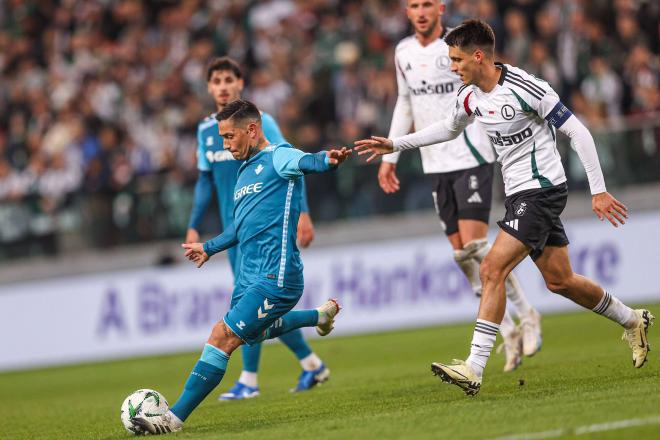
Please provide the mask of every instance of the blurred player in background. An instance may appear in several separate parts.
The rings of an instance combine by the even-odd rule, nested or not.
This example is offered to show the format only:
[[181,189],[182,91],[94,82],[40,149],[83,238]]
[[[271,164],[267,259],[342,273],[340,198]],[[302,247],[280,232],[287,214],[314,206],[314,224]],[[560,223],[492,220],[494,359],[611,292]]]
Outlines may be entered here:
[[[223,148],[223,140],[218,131],[218,123],[214,113],[199,123],[197,135],[197,149],[199,174],[195,189],[193,206],[186,238],[187,243],[199,242],[199,226],[215,192],[220,210],[220,218],[224,228],[231,224],[234,218],[234,191],[238,170],[244,161],[234,159],[231,153]],[[242,72],[237,62],[227,57],[212,59],[207,69],[207,90],[214,100],[218,112],[230,103],[240,98],[244,85]],[[293,391],[309,390],[318,383],[326,381],[329,377],[330,371],[312,350],[305,340],[300,330],[295,330],[290,333],[282,335],[280,339],[296,356],[303,370]],[[261,343],[242,347],[243,370],[234,387],[220,396],[220,400],[232,400],[256,397],[259,393],[257,373],[260,359]],[[307,247],[313,239],[314,231],[308,208],[305,191],[304,180],[301,178],[301,212],[298,224],[298,239],[301,247]],[[285,141],[277,124],[271,115],[261,112],[264,135],[271,143],[284,143]],[[240,249],[230,247],[228,254],[233,274],[236,280],[240,272]],[[237,300],[233,295],[232,304]]]
[[192,371],[179,398],[166,414],[155,417],[134,417],[133,423],[152,434],[164,434],[181,430],[186,419],[223,378],[231,353],[242,344],[253,345],[303,327],[314,327],[321,336],[329,334],[333,328],[334,319],[340,308],[335,300],[328,301],[316,309],[292,311],[302,295],[304,286],[303,267],[296,241],[298,219],[301,208],[302,181],[305,174],[326,172],[341,164],[351,153],[346,148],[310,154],[294,149],[287,143],[272,143],[265,138],[262,128],[262,115],[253,103],[242,100],[236,100],[228,104],[216,115],[219,131],[224,140],[224,149],[231,152],[234,158],[241,161],[234,192],[234,222],[226,225],[222,234],[204,243],[188,243],[181,245],[186,249],[185,256],[200,267],[213,255],[238,245],[242,259],[241,270],[237,275],[231,308],[222,320],[215,325],[199,359]]
[[639,368],[644,365],[649,349],[647,331],[654,318],[648,310],[633,310],[593,281],[573,272],[569,259],[568,246],[569,242],[560,218],[567,201],[567,181],[556,145],[556,129],[569,136],[587,175],[592,196],[592,209],[602,222],[606,218],[616,227],[626,222],[627,208],[607,192],[594,141],[589,131],[560,100],[549,84],[516,67],[494,62],[495,35],[488,24],[480,20],[468,20],[446,35],[453,71],[457,72],[466,86],[459,89],[449,116],[418,132],[391,140],[377,137],[356,142],[360,154],[371,153],[370,161],[380,154],[425,146],[457,138],[471,121],[475,120],[485,128],[501,162],[506,194],[504,220],[497,222],[501,230],[480,268],[483,290],[469,357],[466,361],[455,361],[451,364],[433,363],[432,369],[442,380],[459,386],[467,395],[474,395],[480,390],[483,372],[493,347],[506,305],[505,278],[525,257],[530,256],[543,276],[548,289],[618,323],[625,329],[623,337],[632,349],[633,366]]
[[[492,184],[495,154],[483,129],[476,124],[469,124],[458,138],[420,149],[424,173],[437,175],[436,187],[432,194],[437,212],[454,252],[454,259],[469,280],[476,295],[480,297],[482,288],[478,268],[490,248],[486,238],[491,204]],[[451,71],[447,45],[442,37],[447,33],[440,22],[445,6],[441,0],[408,0],[406,10],[415,34],[404,39],[396,47],[395,56],[398,90],[398,96],[390,129],[389,138],[407,135],[412,129],[419,130],[431,125],[441,115],[449,113],[454,105],[456,92],[462,85],[459,77]],[[513,371],[521,363],[522,353],[532,357],[541,347],[540,315],[528,302],[516,277],[512,272],[506,279],[506,292],[522,322],[519,328],[506,312],[500,328],[506,355],[505,372]],[[394,193],[401,188],[395,171],[400,152],[384,155],[378,174],[379,184],[385,193]]]

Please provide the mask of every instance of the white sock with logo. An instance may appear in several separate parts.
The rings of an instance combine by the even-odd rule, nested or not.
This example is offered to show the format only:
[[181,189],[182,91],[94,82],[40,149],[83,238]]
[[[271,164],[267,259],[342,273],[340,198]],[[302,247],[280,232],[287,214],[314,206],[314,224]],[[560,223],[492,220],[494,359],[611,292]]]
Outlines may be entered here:
[[624,304],[617,298],[604,290],[604,294],[599,303],[592,310],[596,313],[606,317],[620,324],[626,329],[631,329],[637,325],[639,319],[632,309]]
[[499,325],[485,320],[477,319],[471,345],[470,354],[466,362],[478,377],[482,377],[486,365],[495,343],[497,333],[499,330]]
[[299,361],[302,368],[306,371],[312,371],[316,370],[321,367],[322,363],[321,359],[313,352],[307,356],[303,358]]
[[258,385],[258,376],[256,372],[254,372],[242,371],[238,381],[243,384],[253,388],[256,388]]

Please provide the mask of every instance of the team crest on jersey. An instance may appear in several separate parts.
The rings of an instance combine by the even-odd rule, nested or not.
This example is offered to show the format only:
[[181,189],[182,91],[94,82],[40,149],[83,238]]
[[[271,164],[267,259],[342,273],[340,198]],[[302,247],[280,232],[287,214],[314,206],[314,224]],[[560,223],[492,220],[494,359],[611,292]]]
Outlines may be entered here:
[[478,190],[479,186],[478,179],[476,175],[470,175],[469,178],[469,188],[472,190]]
[[515,215],[519,217],[523,216],[525,214],[527,207],[527,206],[526,202],[521,202],[515,209]]
[[206,140],[206,146],[212,146],[213,144],[213,138],[212,136],[208,136]]
[[450,63],[451,63],[450,58],[444,55],[440,55],[442,56],[437,57],[435,61],[435,63],[436,67],[440,69],[449,67]]
[[502,117],[506,120],[510,120],[514,118],[515,114],[515,110],[511,105],[507,104],[506,104],[502,107],[501,111]]

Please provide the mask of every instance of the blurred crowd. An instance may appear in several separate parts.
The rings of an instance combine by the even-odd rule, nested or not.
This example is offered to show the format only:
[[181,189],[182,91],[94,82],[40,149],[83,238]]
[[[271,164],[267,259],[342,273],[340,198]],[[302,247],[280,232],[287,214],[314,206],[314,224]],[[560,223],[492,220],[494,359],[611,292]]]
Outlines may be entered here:
[[[195,134],[197,122],[215,109],[206,92],[205,65],[213,56],[228,54],[246,67],[246,97],[276,117],[287,139],[300,148],[313,151],[327,145],[346,143],[370,133],[387,133],[396,94],[393,54],[396,43],[410,32],[403,0],[213,0],[152,1],[144,0],[4,0],[0,8],[0,242],[21,242],[27,236],[48,237],[67,229],[86,228],[93,244],[98,246],[181,234],[186,225],[195,171]],[[660,109],[659,19],[660,3],[650,0],[507,0],[447,0],[443,23],[451,28],[467,18],[479,17],[489,22],[496,32],[498,57],[548,81],[584,120],[593,126],[626,115],[653,114]],[[311,182],[312,213],[321,218],[367,214],[375,210],[375,177],[349,169],[340,174]],[[54,243],[46,251],[56,251]]]

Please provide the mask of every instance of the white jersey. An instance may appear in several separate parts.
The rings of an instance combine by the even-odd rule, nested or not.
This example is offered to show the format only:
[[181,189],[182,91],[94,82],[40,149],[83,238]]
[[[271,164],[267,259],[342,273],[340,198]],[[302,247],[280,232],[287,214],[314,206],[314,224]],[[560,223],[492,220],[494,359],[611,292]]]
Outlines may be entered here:
[[[458,76],[450,70],[450,60],[448,54],[448,46],[442,38],[426,46],[422,46],[414,35],[402,40],[396,47],[395,56],[398,90],[398,98],[390,129],[389,138],[405,135],[413,128],[417,131],[437,122],[439,116],[450,114],[454,106],[456,93],[462,84]],[[476,124],[470,124],[459,137],[453,140],[424,147],[420,149],[424,173],[442,173],[472,168],[485,163],[492,163],[496,158],[490,143],[483,130]],[[398,152],[384,157],[387,162],[396,163],[398,159]]]
[[555,186],[565,182],[566,178],[556,145],[556,128],[568,136],[586,171],[592,195],[606,192],[604,179],[593,139],[587,128],[563,105],[555,91],[545,82],[516,67],[495,63],[501,70],[498,82],[490,92],[485,92],[473,85],[461,87],[458,91],[452,111],[449,115],[423,130],[392,139],[394,151],[401,151],[441,142],[458,137],[463,129],[473,120],[483,127],[496,151],[500,162],[507,196],[524,190]]

